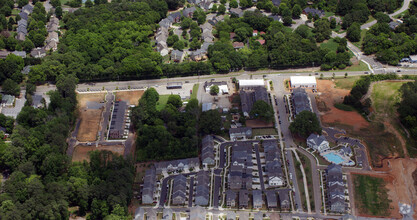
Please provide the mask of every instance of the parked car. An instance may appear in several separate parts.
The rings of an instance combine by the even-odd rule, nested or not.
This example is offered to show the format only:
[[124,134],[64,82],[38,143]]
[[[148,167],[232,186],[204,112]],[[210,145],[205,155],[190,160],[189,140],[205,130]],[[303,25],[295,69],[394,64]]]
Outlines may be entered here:
[[364,74],[369,74],[369,72],[364,72]]
[[315,75],[319,75],[318,71],[317,73],[316,71]]

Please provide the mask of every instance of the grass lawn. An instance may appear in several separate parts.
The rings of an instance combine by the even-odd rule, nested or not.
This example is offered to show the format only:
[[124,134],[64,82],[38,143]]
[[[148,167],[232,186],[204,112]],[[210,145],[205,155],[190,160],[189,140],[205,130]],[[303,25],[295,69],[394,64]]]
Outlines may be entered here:
[[159,99],[156,106],[156,109],[159,111],[165,108],[167,102],[170,95],[159,95]]
[[370,15],[368,18],[368,20],[364,23],[368,23],[373,21],[376,20],[375,18]]
[[368,30],[364,29],[362,30],[361,31],[361,38],[359,42],[352,42],[352,44],[359,48],[360,49],[361,49],[363,41],[364,38]]
[[325,17],[335,16],[334,15],[336,14],[334,12],[330,12],[326,11],[325,13]]
[[341,78],[336,78],[335,81],[336,88],[347,89],[349,90],[353,88],[354,84],[360,77],[358,76],[351,76],[353,77]]
[[361,175],[353,175],[355,190],[354,196],[355,198],[356,206],[361,214],[367,214],[375,216],[385,216],[389,215],[390,211],[389,205],[390,201],[388,198],[387,190],[384,185],[386,184],[382,178],[373,177],[369,176]]
[[199,88],[199,84],[194,84],[191,96],[190,95],[190,99],[196,99],[197,97],[198,90]]
[[360,63],[356,65],[349,66],[346,68],[342,70],[339,71],[368,71],[369,69],[368,65],[366,64],[362,61],[360,61]]
[[326,42],[320,44],[320,48],[323,49],[327,48],[328,49],[331,51],[336,51],[338,46],[338,43],[333,40],[335,39],[331,39]]
[[[299,153],[297,153],[303,165],[304,170],[306,175],[308,192],[309,193],[310,205],[310,206],[313,211],[315,207],[314,202],[313,188],[312,179],[311,165],[310,161],[307,157],[302,154],[298,152]],[[304,184],[301,171],[299,168],[300,163],[294,157],[295,163],[298,186],[300,191],[301,198],[303,205],[303,209],[307,211],[306,199],[305,195]]]
[[266,135],[276,135],[278,134],[276,130],[273,128],[262,128],[258,129],[253,129],[252,134],[253,132],[253,136]]
[[391,117],[396,117],[396,109],[395,105],[400,101],[401,97],[399,91],[400,87],[407,82],[381,82],[374,84],[371,97],[373,103],[373,107],[376,113],[384,115],[388,115],[387,114]]
[[19,14],[20,12],[20,10],[18,9],[12,9],[12,15],[16,15],[15,16]]

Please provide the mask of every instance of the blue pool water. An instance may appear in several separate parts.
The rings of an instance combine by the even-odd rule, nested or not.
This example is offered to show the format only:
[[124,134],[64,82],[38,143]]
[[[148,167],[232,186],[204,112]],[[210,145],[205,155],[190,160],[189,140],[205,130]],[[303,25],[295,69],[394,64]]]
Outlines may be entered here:
[[333,153],[328,153],[330,154],[323,155],[327,160],[335,164],[340,164],[345,161],[344,160],[344,159],[338,155]]

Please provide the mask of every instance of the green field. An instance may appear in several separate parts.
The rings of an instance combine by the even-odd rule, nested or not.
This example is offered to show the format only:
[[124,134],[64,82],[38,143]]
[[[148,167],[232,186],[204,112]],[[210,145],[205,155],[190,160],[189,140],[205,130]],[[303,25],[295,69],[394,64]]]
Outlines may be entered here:
[[358,209],[360,214],[366,214],[376,216],[386,216],[390,213],[390,209],[389,205],[390,201],[388,198],[387,190],[384,185],[386,184],[382,178],[373,177],[369,176],[361,175],[353,175],[354,184],[355,188],[355,194],[354,194],[356,206]]
[[322,49],[326,49],[326,48],[330,50],[331,51],[335,51],[335,52],[337,51],[338,43],[333,40],[335,39],[331,39],[327,41],[328,42],[322,43],[320,44],[320,48]]
[[274,128],[261,128],[257,129],[253,129],[252,134],[253,132],[253,136],[266,135],[275,135],[279,134],[277,132]]
[[401,97],[399,91],[400,87],[407,82],[380,82],[375,84],[374,83],[371,97],[373,104],[374,109],[376,113],[384,115],[389,115],[393,117],[396,117],[396,109],[395,105],[400,101]]
[[340,78],[336,78],[335,80],[336,88],[346,89],[351,90],[354,84],[359,78],[359,76],[352,76],[354,77]]
[[156,109],[159,111],[165,108],[167,102],[170,95],[159,95],[159,101],[157,102]]
[[190,99],[196,99],[197,97],[198,90],[199,88],[199,84],[194,84],[191,96],[190,95]]

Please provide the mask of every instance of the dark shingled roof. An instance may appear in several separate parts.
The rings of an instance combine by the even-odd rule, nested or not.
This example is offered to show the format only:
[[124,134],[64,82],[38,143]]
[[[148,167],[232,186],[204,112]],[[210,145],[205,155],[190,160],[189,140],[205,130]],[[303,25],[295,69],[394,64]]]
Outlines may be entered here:
[[266,88],[260,86],[255,88],[251,90],[240,90],[240,96],[241,100],[242,112],[249,114],[252,109],[253,105],[256,101],[261,100],[266,101],[264,102],[269,103],[268,96],[268,94]]
[[307,111],[311,111],[310,103],[308,97],[308,96],[304,88],[297,88],[293,90],[292,95],[292,99],[294,106],[295,110],[295,114],[297,115],[301,112],[307,110]]

